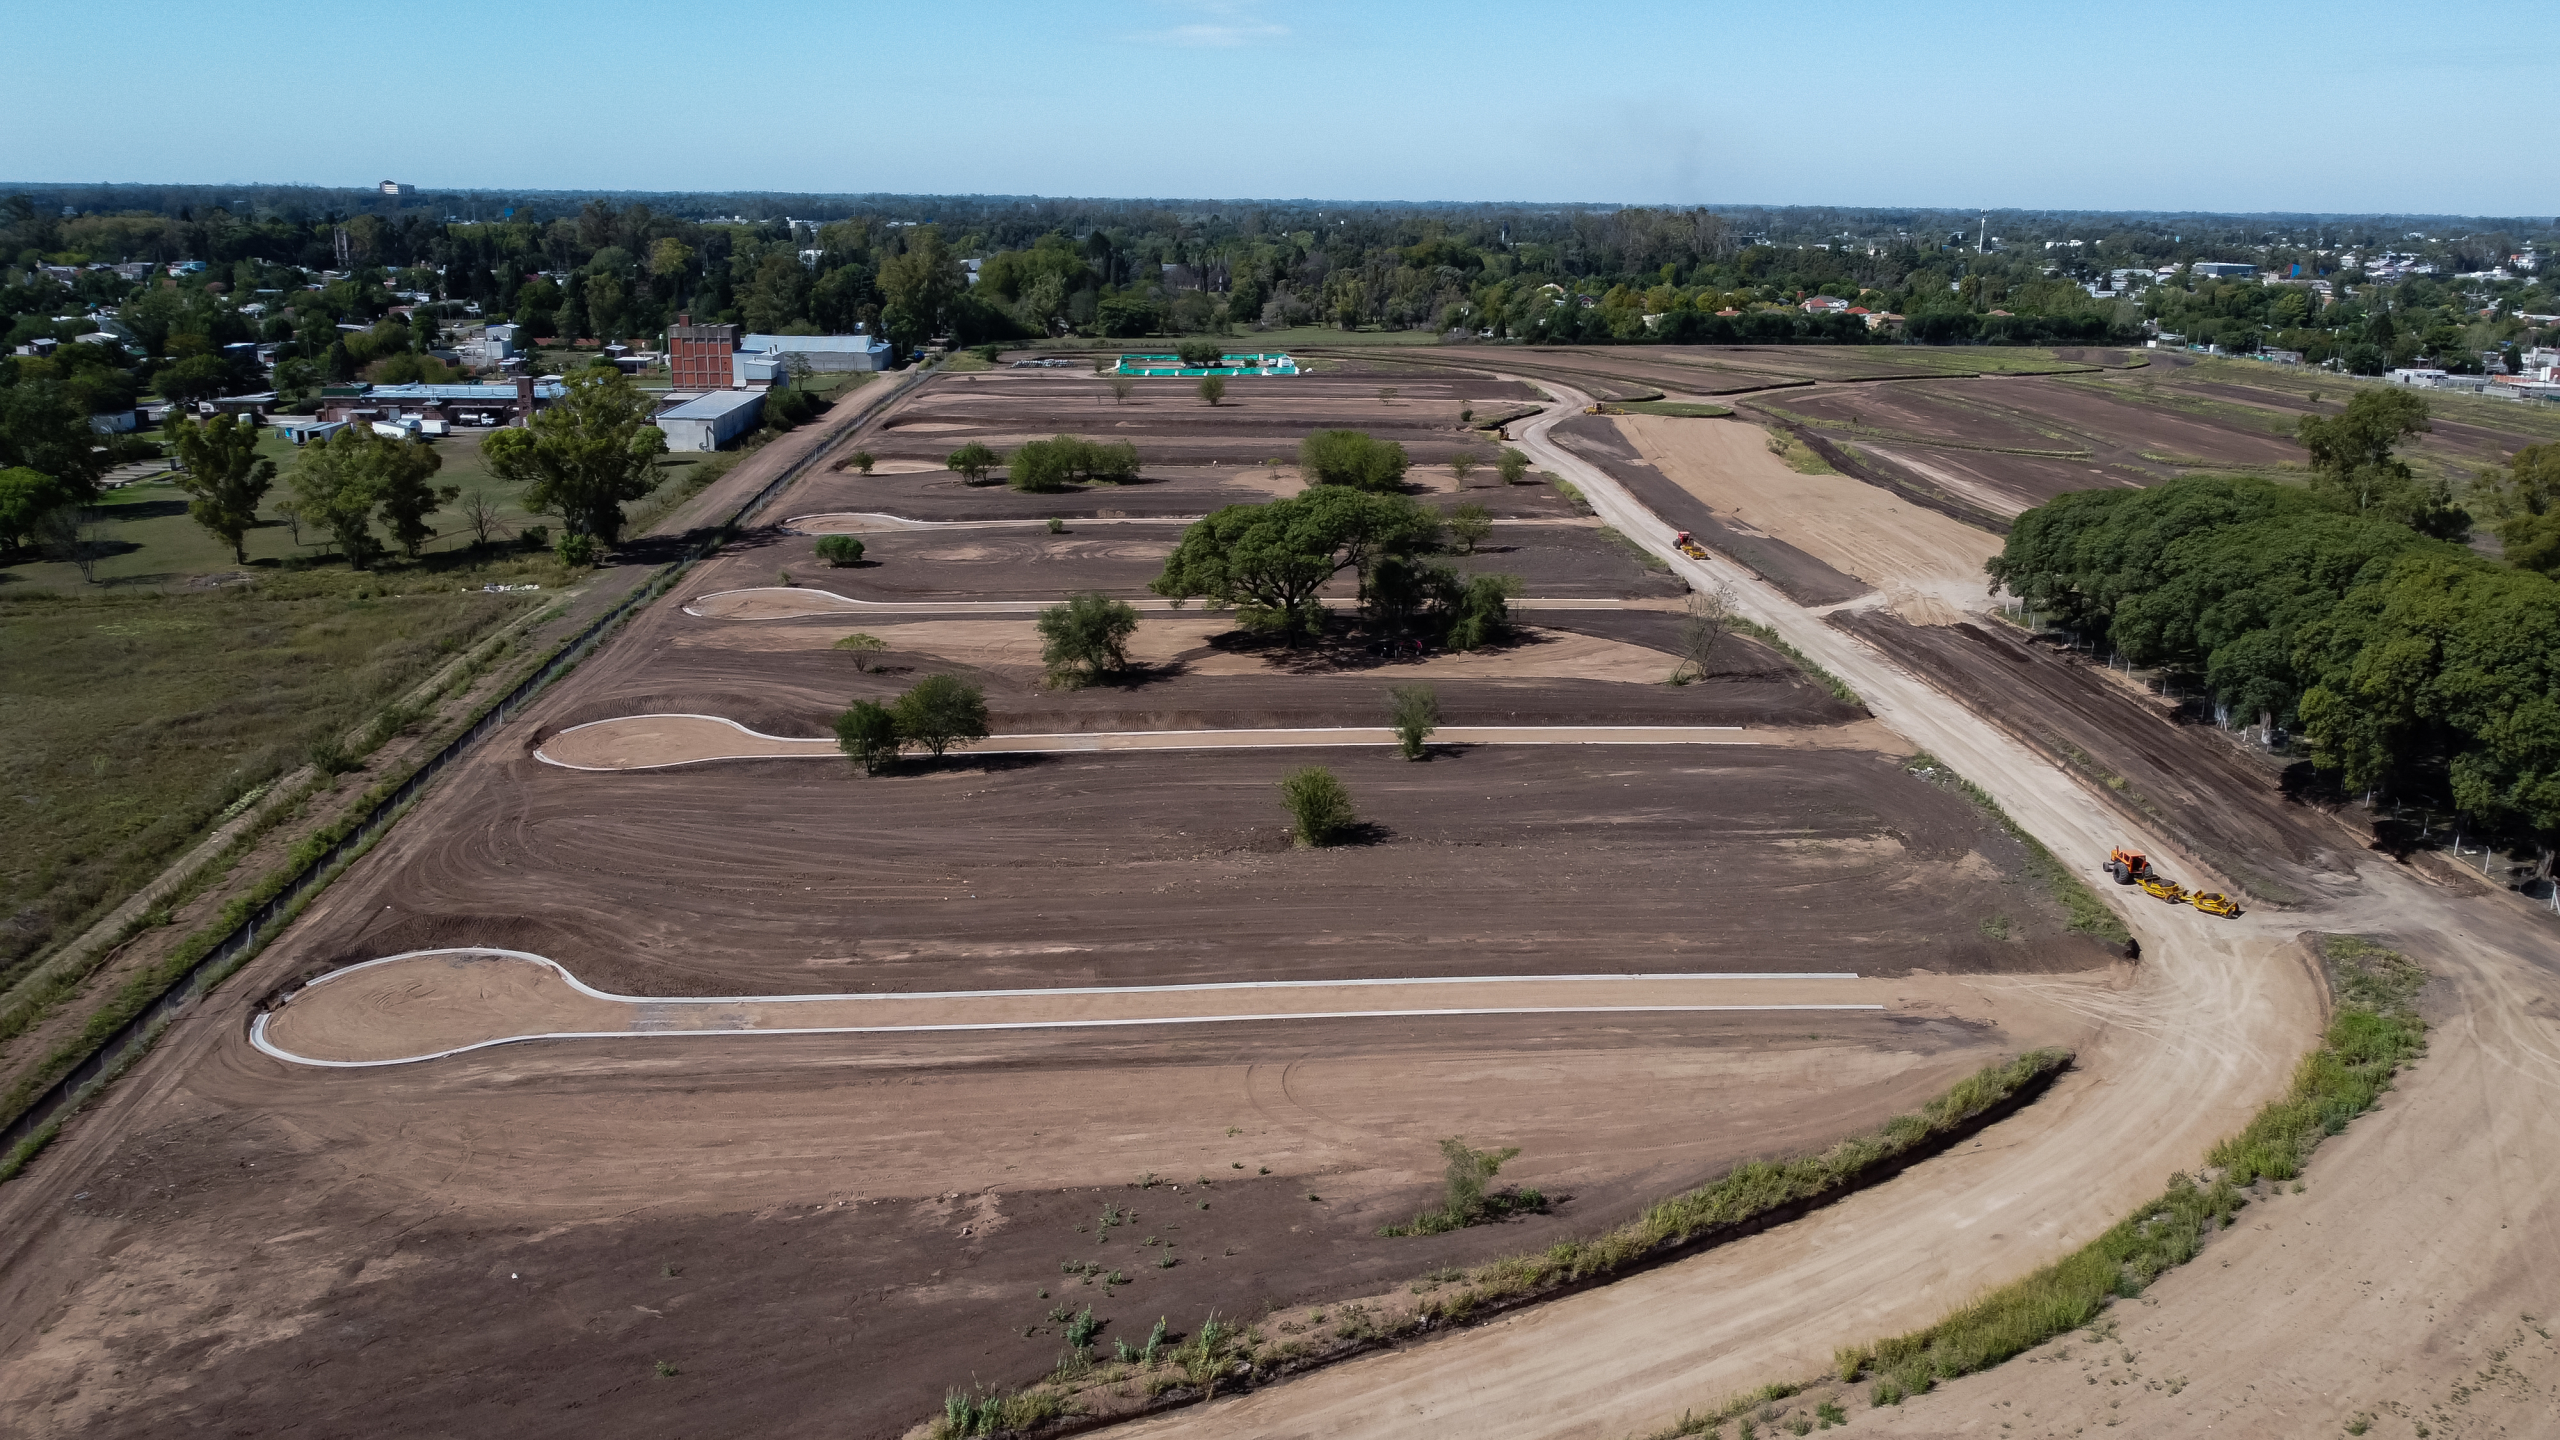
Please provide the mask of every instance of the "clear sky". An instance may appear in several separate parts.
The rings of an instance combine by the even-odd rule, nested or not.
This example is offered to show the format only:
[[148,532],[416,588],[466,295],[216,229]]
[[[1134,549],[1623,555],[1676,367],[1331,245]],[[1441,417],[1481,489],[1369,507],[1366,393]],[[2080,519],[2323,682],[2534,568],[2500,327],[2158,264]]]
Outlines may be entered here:
[[1043,194],[1093,196],[1555,201],[2501,214],[2560,214],[2560,148],[2549,135],[2549,66],[2560,53],[2560,4],[2497,5],[2455,22],[2403,3],[2015,3],[1807,0],[1702,3],[1355,0],[979,0],[972,4],[773,0],[755,4],[450,0],[438,4],[26,0],[6,23],[17,93],[0,144],[0,180],[365,183],[388,177],[435,187]]

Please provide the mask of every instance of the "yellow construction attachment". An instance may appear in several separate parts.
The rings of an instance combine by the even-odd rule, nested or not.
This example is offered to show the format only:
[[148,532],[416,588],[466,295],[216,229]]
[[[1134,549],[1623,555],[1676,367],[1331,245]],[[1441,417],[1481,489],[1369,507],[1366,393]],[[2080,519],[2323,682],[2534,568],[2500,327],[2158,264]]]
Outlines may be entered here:
[[2143,892],[2174,904],[2188,901],[2189,894],[2184,887],[2153,872],[2145,872],[2137,882]]
[[1685,555],[1695,559],[1704,560],[1710,558],[1708,551],[1692,537],[1689,531],[1679,531],[1675,537],[1675,546]]
[[2233,917],[2240,914],[2240,908],[2235,902],[2219,892],[2196,892],[2188,897],[2188,901],[2194,908],[2209,914],[2226,917]]

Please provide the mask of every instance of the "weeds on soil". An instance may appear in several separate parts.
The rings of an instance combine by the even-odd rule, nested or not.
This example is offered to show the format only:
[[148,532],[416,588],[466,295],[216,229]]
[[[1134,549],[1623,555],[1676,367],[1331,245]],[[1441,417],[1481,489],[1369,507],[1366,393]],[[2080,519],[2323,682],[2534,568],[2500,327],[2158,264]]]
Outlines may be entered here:
[[1475,1150],[1460,1136],[1443,1138],[1439,1146],[1446,1161],[1443,1204],[1436,1209],[1423,1212],[1406,1225],[1383,1227],[1380,1236],[1395,1237],[1445,1233],[1475,1225],[1500,1222],[1514,1214],[1544,1213],[1549,1205],[1540,1191],[1509,1186],[1496,1192],[1487,1187],[1502,1165],[1520,1153],[1518,1146],[1495,1150]]
[[1843,703],[1864,708],[1864,701],[1851,687],[1805,655],[1771,628],[1736,615],[1731,623],[1733,627],[1783,654]]

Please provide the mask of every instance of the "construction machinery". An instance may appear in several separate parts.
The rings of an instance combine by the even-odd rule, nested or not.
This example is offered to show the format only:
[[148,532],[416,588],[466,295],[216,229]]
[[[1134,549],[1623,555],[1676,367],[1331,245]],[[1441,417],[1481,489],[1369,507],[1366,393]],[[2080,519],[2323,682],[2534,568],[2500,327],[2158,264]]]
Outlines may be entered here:
[[2184,887],[2159,875],[2155,870],[2144,874],[2137,882],[2138,886],[2144,893],[2171,903],[2186,903],[2191,895]]
[[2118,848],[2111,851],[2105,866],[2107,872],[2118,884],[2131,885],[2150,870],[2148,858],[2140,852]]
[[1691,558],[1702,560],[1710,558],[1707,550],[1693,538],[1692,533],[1684,530],[1675,534],[1675,547],[1683,554]]
[[2225,917],[2237,917],[2241,912],[2237,903],[2220,892],[2207,892],[2197,891],[2188,896],[2187,903],[2204,913]]

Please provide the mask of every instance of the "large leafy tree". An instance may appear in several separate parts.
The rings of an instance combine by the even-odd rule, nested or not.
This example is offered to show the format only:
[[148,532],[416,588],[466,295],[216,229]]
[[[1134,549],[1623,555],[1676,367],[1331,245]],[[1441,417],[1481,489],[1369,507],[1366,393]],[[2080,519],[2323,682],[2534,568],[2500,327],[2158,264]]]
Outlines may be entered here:
[[441,469],[441,456],[423,439],[400,441],[380,436],[369,457],[382,520],[407,557],[416,558],[424,542],[436,534],[425,518],[459,496],[459,486],[434,486],[431,478]]
[[967,286],[959,261],[944,242],[938,227],[927,225],[916,228],[907,238],[904,252],[886,259],[879,267],[877,283],[887,303],[882,317],[896,343],[906,347],[942,329],[946,311]]
[[2497,519],[2496,531],[2509,561],[2521,567],[2549,573],[2560,572],[2560,442],[2526,446],[2511,457],[2506,469],[2485,475],[2474,491],[2489,513]]
[[353,569],[366,569],[382,546],[372,530],[373,511],[380,497],[378,486],[379,467],[371,461],[371,451],[386,439],[351,427],[320,443],[307,445],[296,458],[289,477],[291,510],[297,521],[328,531]]
[[82,503],[95,498],[98,485],[112,464],[84,410],[58,380],[33,379],[0,388],[0,467],[26,467],[62,481]]
[[567,378],[565,395],[521,428],[503,429],[489,436],[482,447],[491,472],[505,482],[526,484],[525,503],[529,509],[560,514],[568,533],[590,535],[609,544],[618,540],[624,523],[622,504],[645,496],[657,483],[656,457],[666,452],[663,432],[650,422],[650,401],[618,374],[585,368]]
[[1233,607],[1247,628],[1296,636],[1320,632],[1324,616],[1316,594],[1346,568],[1367,575],[1383,561],[1432,554],[1442,547],[1442,525],[1435,514],[1406,497],[1324,485],[1277,501],[1224,507],[1190,526],[1149,589],[1172,600],[1202,599],[1215,606]]
[[201,527],[233,548],[236,563],[246,565],[245,533],[257,524],[257,507],[272,487],[277,471],[274,460],[258,455],[256,430],[226,414],[201,423],[183,419],[171,430],[171,442],[182,468],[175,482],[190,495],[189,514]]
[[2426,400],[2405,388],[2360,386],[2337,417],[2305,416],[2297,423],[2297,435],[2313,468],[2312,491],[2348,513],[2397,521],[2427,534],[2456,539],[2469,530],[2470,516],[2454,503],[2446,482],[2421,483],[2395,450],[2402,441],[2432,429]]
[[56,477],[25,467],[0,468],[0,547],[13,548],[30,540],[37,533],[39,519],[74,502],[75,497],[70,487]]

